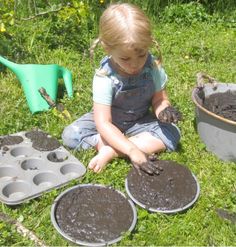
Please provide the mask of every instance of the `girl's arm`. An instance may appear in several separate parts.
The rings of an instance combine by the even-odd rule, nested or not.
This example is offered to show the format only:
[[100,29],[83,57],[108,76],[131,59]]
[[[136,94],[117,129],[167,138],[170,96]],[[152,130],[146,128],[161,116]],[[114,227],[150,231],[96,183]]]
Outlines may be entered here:
[[162,91],[155,92],[155,93],[152,99],[152,105],[153,111],[155,114],[158,119],[158,117],[159,113],[167,107],[171,105],[168,98],[167,94],[165,90],[160,90]]
[[97,129],[102,138],[113,148],[117,151],[123,154],[128,156],[133,162],[140,163],[140,164],[147,161],[145,154],[122,133],[114,124],[112,124],[111,108],[110,106],[97,103],[94,103],[93,107],[94,113],[94,119],[96,126]]

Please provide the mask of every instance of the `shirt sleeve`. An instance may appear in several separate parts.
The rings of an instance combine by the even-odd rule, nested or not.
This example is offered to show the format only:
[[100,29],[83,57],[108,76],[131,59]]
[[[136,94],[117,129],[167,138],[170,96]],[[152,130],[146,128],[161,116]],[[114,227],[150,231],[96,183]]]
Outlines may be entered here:
[[96,103],[107,105],[111,105],[112,103],[112,85],[111,80],[110,78],[106,76],[102,76],[95,74],[94,78],[93,79],[93,101]]
[[157,66],[153,66],[152,73],[154,83],[155,87],[155,92],[160,91],[165,88],[165,87],[167,83],[167,78],[168,80],[167,74],[166,74],[164,69],[161,67]]

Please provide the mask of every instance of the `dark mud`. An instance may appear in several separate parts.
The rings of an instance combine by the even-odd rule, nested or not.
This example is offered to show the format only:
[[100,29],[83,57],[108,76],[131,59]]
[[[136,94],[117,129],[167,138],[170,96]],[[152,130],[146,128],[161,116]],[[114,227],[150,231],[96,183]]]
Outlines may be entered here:
[[60,143],[59,142],[56,138],[48,136],[48,134],[44,132],[38,130],[35,130],[28,132],[24,135],[32,141],[32,147],[36,149],[36,150],[43,151],[51,151],[56,149],[60,147]]
[[44,138],[47,138],[48,134],[42,131],[38,130],[33,130],[28,132],[27,133],[26,131],[25,136],[31,140],[32,141],[36,141],[39,137],[40,139]]
[[0,138],[0,150],[3,147],[11,145],[19,144],[19,143],[23,142],[23,138],[20,136],[12,136],[8,135],[10,136],[6,136],[2,138]]
[[216,209],[216,211],[219,217],[223,219],[229,220],[231,223],[236,224],[236,214],[235,212],[231,212],[225,209]]
[[43,138],[41,139],[37,139],[37,141],[33,141],[32,147],[40,151],[51,151],[56,149],[60,147],[60,144],[57,139],[56,139],[52,137],[48,137],[44,139]]
[[62,162],[68,159],[68,156],[60,157],[59,156],[56,152],[54,152],[50,153],[47,157],[49,161],[50,160],[52,162]]
[[232,121],[236,121],[236,92],[233,92],[229,90],[227,92],[223,93],[216,93],[209,96],[204,99],[203,103],[203,107],[204,107],[208,110],[220,116]]
[[156,161],[163,169],[159,175],[155,175],[151,176],[144,172],[139,175],[135,168],[132,168],[127,177],[128,188],[132,196],[139,202],[143,204],[148,208],[152,208],[159,211],[176,210],[182,208],[192,202],[196,196],[197,192],[197,184],[194,178],[188,168],[176,163],[172,161],[163,161]]
[[58,201],[55,212],[56,220],[61,230],[67,235],[77,240],[77,241],[93,243],[103,243],[111,241],[121,236],[121,232],[126,232],[132,224],[133,220],[133,212],[128,200],[113,189],[97,186],[87,186],[83,187],[78,187],[66,194]]

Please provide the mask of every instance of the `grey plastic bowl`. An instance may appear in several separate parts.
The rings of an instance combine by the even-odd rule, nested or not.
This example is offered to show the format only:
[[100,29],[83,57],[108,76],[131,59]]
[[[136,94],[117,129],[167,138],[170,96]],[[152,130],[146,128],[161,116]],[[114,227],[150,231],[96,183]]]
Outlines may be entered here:
[[[96,243],[84,241],[80,239],[75,239],[71,237],[62,230],[59,226],[55,217],[56,207],[57,209],[57,204],[64,195],[71,192],[77,188],[80,187],[88,187],[93,186],[105,188],[112,188],[103,185],[95,184],[80,184],[82,185],[77,185],[73,187],[68,189],[59,195],[55,200],[51,208],[51,221],[53,225],[58,232],[60,234],[66,239],[71,242],[79,245],[86,246],[94,247],[105,246],[118,242],[122,239],[122,235],[115,239],[101,243]],[[136,209],[132,201],[128,199],[128,203],[130,204],[133,214],[133,220],[128,230],[130,232],[133,230],[136,224],[137,220],[137,214]],[[125,198],[127,198],[123,193],[117,190],[114,190],[118,193]]]
[[[197,94],[198,92],[198,88],[194,88],[192,92],[192,99],[195,105],[196,113],[197,130],[200,137],[206,146],[207,150],[215,154],[219,158],[226,161],[231,161],[236,162],[236,122],[227,119],[217,115],[211,112],[206,109],[200,104],[199,99]],[[216,93],[223,93],[229,90],[232,91],[236,91],[236,84],[230,83],[217,83],[217,90],[214,90],[211,83],[204,84],[204,89],[205,97],[209,96]]]

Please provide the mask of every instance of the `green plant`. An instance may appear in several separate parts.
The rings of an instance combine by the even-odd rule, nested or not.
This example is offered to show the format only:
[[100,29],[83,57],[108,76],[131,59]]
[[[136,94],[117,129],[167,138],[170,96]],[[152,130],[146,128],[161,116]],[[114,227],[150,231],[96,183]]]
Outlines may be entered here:
[[13,8],[14,4],[14,0],[8,0],[10,1],[2,0],[0,2],[0,33],[2,33],[6,32],[7,26],[15,24],[14,23],[14,18],[13,14],[14,14]]
[[[235,30],[229,25],[223,25],[209,17],[208,21],[201,21],[188,25],[177,25],[171,22],[162,23],[154,21],[154,35],[160,43],[163,56],[163,65],[168,75],[167,89],[171,102],[179,108],[183,114],[183,120],[178,124],[182,134],[180,143],[176,152],[164,152],[157,156],[161,159],[169,159],[187,166],[198,179],[200,186],[200,197],[194,206],[183,214],[167,215],[151,213],[137,206],[138,220],[134,231],[119,242],[116,246],[230,246],[235,245],[235,224],[218,216],[217,209],[224,208],[232,212],[236,212],[235,182],[236,170],[235,163],[221,161],[214,155],[207,151],[197,132],[196,126],[194,105],[191,99],[191,92],[196,83],[196,73],[202,71],[223,82],[236,82],[235,59],[236,55],[235,44]],[[0,134],[5,135],[27,130],[38,127],[56,137],[61,143],[61,134],[64,127],[92,108],[92,80],[95,68],[99,67],[99,61],[104,55],[100,49],[96,50],[95,67],[90,63],[90,59],[76,48],[61,46],[50,50],[43,34],[50,29],[53,16],[49,14],[42,17],[37,17],[29,21],[22,21],[7,28],[12,35],[11,48],[8,53],[14,58],[16,51],[20,54],[19,61],[42,63],[55,63],[66,67],[72,71],[73,77],[74,96],[71,100],[60,90],[57,101],[64,105],[71,115],[71,120],[64,120],[55,115],[52,110],[32,115],[28,108],[23,90],[14,74],[7,69],[4,73],[0,73],[1,86],[0,91],[0,118]],[[22,219],[22,224],[31,231],[48,246],[66,246],[70,244],[61,237],[50,222],[50,209],[56,197],[66,189],[80,183],[95,183],[111,185],[125,193],[124,181],[131,166],[128,160],[117,158],[111,162],[101,174],[95,174],[88,170],[81,180],[73,180],[70,184],[46,193],[37,199],[33,199],[16,207],[9,207],[1,203],[0,211],[5,213],[16,219]],[[16,232],[16,228],[0,220],[0,246],[7,246],[36,245],[27,238]],[[96,150],[86,150],[82,151],[70,150],[86,167]],[[98,12],[105,7],[97,1],[91,0]],[[90,34],[84,34],[85,46],[89,46],[90,40],[85,40]],[[47,1],[42,1],[40,8],[45,9]],[[229,17],[225,16],[222,21]],[[145,5],[147,1],[142,1]]]
[[210,19],[210,17],[206,12],[205,8],[200,3],[190,2],[191,3],[183,4],[178,4],[170,5],[165,8],[163,13],[162,16],[162,20],[165,22],[181,24],[187,24],[189,25],[193,23],[199,22],[206,21]]
[[3,0],[1,1],[0,2],[0,54],[4,54],[3,55],[7,54],[8,48],[8,38],[12,36],[11,35],[9,32],[8,28],[14,24],[14,10],[13,12],[14,1],[12,0],[9,1]]
[[0,8],[0,14],[3,13],[2,17],[11,15],[15,17],[11,21],[15,20],[14,25],[9,26],[7,33],[4,26],[1,27],[2,23],[0,18],[0,40],[0,53],[7,56],[14,61],[23,60],[29,62],[30,58],[35,59],[34,54],[43,42],[45,48],[54,49],[60,48],[77,50],[77,51],[82,53],[87,52],[90,45],[90,42],[94,37],[97,30],[97,23],[100,15],[105,6],[105,1],[86,1],[88,0],[78,1],[74,0],[70,1],[62,1],[62,2],[55,0],[51,2],[45,1],[15,1],[11,0],[4,8]]
[[31,241],[26,238],[22,238],[21,234],[19,233],[14,225],[9,222],[8,223],[1,219],[0,224],[0,245],[3,246],[10,246],[8,245],[14,246],[15,244],[19,246],[19,245],[24,246],[34,246],[32,241]]

